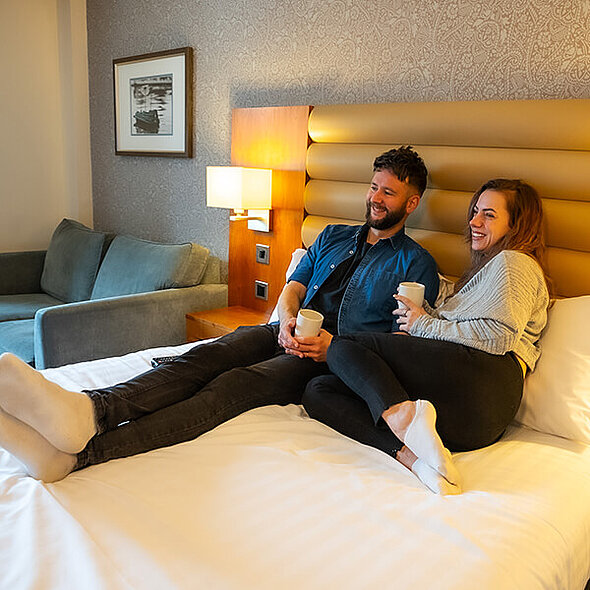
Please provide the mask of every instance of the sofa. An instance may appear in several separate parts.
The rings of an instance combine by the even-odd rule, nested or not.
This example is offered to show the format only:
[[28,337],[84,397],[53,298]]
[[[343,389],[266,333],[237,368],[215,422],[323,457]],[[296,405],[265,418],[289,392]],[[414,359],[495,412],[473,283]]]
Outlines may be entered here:
[[220,261],[209,254],[207,249],[194,243],[176,244],[162,244],[124,235],[114,235],[93,230],[73,220],[64,219],[56,229],[46,251],[0,253],[0,353],[9,351],[39,369],[122,354],[150,347],[178,344],[186,341],[185,313],[227,306],[227,286],[220,281]]

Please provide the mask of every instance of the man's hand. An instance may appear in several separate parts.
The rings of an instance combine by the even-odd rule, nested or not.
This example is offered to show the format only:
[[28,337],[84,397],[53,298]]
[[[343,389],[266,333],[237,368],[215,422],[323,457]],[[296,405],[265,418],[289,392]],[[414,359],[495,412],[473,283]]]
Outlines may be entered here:
[[294,339],[294,331],[296,323],[296,317],[292,317],[284,319],[280,322],[280,326],[278,338],[278,344],[285,349],[285,351],[295,350],[299,347],[299,343]]
[[280,324],[278,339],[278,344],[287,351],[296,351],[299,345],[294,338],[294,331],[296,323],[296,317],[306,293],[306,287],[302,284],[295,281],[291,281],[284,286],[277,305]]
[[298,338],[294,338],[297,344],[296,348],[285,349],[288,354],[293,354],[302,358],[310,358],[316,362],[325,362],[328,348],[329,347],[333,337],[330,333],[323,329],[322,329],[317,337]]

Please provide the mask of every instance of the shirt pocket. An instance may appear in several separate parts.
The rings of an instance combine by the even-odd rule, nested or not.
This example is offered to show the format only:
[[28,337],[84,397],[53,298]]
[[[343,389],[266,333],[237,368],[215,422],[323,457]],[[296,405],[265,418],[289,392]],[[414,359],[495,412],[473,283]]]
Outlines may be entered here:
[[385,270],[379,270],[367,274],[367,296],[368,312],[375,313],[384,313],[391,314],[398,306],[397,302],[394,296],[397,292],[397,288],[403,278],[400,274]]

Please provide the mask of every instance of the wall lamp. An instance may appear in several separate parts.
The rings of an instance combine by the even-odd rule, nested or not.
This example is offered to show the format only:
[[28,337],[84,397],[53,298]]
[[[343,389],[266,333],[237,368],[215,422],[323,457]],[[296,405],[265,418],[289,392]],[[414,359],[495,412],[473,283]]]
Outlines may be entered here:
[[207,206],[233,209],[234,214],[230,215],[230,221],[247,221],[249,229],[266,232],[270,232],[271,220],[272,171],[268,169],[251,168],[232,166],[207,166],[206,173]]

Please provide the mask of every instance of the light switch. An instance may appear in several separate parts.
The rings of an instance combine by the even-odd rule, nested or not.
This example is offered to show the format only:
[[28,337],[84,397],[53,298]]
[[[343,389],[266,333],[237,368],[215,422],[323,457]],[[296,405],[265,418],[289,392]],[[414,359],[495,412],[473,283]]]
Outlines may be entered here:
[[259,263],[268,265],[269,263],[270,250],[270,246],[262,244],[256,244],[256,262]]

